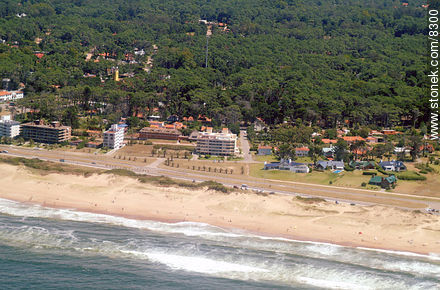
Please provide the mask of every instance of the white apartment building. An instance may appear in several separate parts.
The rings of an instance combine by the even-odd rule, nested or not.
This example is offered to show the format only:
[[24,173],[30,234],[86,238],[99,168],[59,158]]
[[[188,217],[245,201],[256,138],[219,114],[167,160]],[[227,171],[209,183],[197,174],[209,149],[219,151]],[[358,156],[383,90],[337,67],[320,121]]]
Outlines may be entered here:
[[118,127],[118,124],[113,124],[109,130],[105,132],[104,133],[103,147],[105,147],[113,149],[119,149],[123,146],[124,134],[124,128],[122,128]]
[[224,128],[221,133],[212,133],[212,130],[208,130],[207,132],[199,132],[197,139],[197,144],[196,151],[201,154],[217,155],[222,156],[233,156],[239,152],[237,145],[237,135],[230,133],[228,129]]
[[0,121],[0,137],[8,137],[13,138],[19,135],[20,133],[20,123],[16,121],[11,120],[9,115],[2,116],[2,117]]

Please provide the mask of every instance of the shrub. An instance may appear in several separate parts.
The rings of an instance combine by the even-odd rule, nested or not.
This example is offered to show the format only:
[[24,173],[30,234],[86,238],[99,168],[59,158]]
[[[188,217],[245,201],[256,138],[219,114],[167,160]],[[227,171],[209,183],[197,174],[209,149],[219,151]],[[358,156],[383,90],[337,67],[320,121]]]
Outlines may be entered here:
[[362,182],[361,185],[362,187],[366,187],[367,183],[366,185],[366,182]]
[[79,143],[76,148],[77,149],[81,149],[85,147],[86,142],[84,141],[80,143]]
[[385,175],[389,175],[389,173],[385,171],[382,167],[378,166],[376,166],[377,171]]
[[344,166],[344,170],[348,172],[349,172],[356,170],[352,167],[348,166]]
[[366,175],[377,175],[378,172],[376,171],[363,171],[363,173],[361,174]]
[[396,176],[396,177],[401,180],[424,180],[428,179],[424,176],[422,176],[418,173],[413,171],[408,171],[406,172],[397,173]]
[[113,169],[111,170],[107,170],[106,173],[111,174],[122,176],[137,176],[137,174],[132,171],[124,169]]
[[206,181],[199,184],[200,187],[203,187],[207,186],[209,190],[213,190],[218,191],[225,193],[229,192],[229,189],[222,184],[214,181]]
[[321,202],[325,202],[326,200],[322,198],[312,197],[308,197],[296,196],[296,199],[303,202],[308,203]]

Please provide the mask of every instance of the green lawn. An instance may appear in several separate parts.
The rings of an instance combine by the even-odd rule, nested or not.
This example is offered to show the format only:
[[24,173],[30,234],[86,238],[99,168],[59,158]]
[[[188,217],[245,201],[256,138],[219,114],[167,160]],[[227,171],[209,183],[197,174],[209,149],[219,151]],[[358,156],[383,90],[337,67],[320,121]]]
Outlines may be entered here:
[[[264,170],[262,164],[250,164],[250,175],[254,177],[287,181],[310,183],[326,185],[331,185],[346,187],[362,188],[361,186],[362,182],[368,183],[371,176],[362,175],[362,171],[358,170],[351,172],[344,172],[337,174],[327,171],[322,172],[314,171],[310,173],[294,173],[289,171],[279,170]],[[378,188],[376,187],[372,187],[367,185],[367,188]]]
[[308,164],[313,163],[312,159],[309,157],[303,157],[295,159],[295,162],[302,163],[306,163]]
[[253,155],[253,159],[256,161],[263,162],[274,162],[279,161],[274,157],[276,156],[270,155]]

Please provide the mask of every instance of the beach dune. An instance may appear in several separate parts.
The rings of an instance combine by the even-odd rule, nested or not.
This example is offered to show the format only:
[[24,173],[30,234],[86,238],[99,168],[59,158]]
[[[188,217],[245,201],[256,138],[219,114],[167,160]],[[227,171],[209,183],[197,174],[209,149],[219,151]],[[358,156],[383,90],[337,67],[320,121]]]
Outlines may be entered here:
[[356,246],[423,253],[440,253],[440,217],[412,211],[382,206],[354,206],[343,203],[337,204],[330,202],[300,200],[293,196],[270,195],[266,196],[248,192],[236,192],[227,194],[209,190],[192,190],[176,187],[165,187],[142,183],[132,178],[105,174],[86,177],[80,175],[58,174],[41,175],[26,168],[4,164],[0,164],[1,175],[0,180],[2,185],[0,197],[21,202],[39,204],[49,207],[69,208],[85,211],[143,219],[173,222],[184,221],[202,222],[225,228],[236,228],[267,235],[303,240],[319,241],[351,246]]

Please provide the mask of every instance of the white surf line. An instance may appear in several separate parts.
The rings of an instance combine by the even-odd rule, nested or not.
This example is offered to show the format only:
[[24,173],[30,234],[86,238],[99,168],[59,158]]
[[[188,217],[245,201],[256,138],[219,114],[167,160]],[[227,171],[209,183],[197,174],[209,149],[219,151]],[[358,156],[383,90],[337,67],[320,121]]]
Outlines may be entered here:
[[[218,232],[202,231],[206,226],[215,230],[220,230],[219,234],[231,234],[237,237],[257,238],[263,240],[270,240],[306,244],[330,246],[337,248],[341,248],[365,250],[380,252],[399,255],[420,257],[440,260],[440,255],[436,253],[426,254],[422,254],[406,251],[400,251],[377,248],[364,247],[360,246],[352,246],[342,245],[334,243],[309,240],[302,240],[254,233],[245,229],[235,228],[227,228],[210,224],[205,222],[193,222],[189,221],[171,222],[166,222],[154,220],[139,220],[106,213],[96,213],[80,210],[73,208],[54,208],[49,206],[37,204],[30,204],[4,198],[0,198],[0,206],[1,212],[15,216],[24,216],[22,211],[27,211],[29,217],[44,218],[48,218],[55,217],[62,220],[85,222],[89,222],[101,224],[111,224],[124,227],[146,229],[157,232],[165,232],[185,234],[186,229],[175,227],[181,225],[186,225],[193,230],[192,226],[201,226],[201,231],[197,232],[195,236],[206,234],[217,234]],[[20,212],[15,211],[17,205]]]

